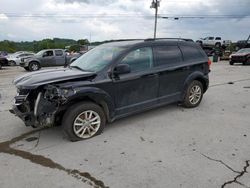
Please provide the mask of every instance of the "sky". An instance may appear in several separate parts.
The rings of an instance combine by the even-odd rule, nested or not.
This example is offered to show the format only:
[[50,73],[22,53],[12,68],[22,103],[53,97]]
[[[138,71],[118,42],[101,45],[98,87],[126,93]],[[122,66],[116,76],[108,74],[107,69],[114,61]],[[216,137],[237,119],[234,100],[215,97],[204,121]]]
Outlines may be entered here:
[[[152,0],[31,0],[1,0],[0,5],[0,40],[25,41],[40,40],[46,38],[52,38],[87,39],[91,41],[100,41],[114,39],[143,38],[152,38],[154,30],[154,17],[155,9],[150,8]],[[250,0],[161,0],[158,12],[157,37],[177,37],[190,38],[194,40],[208,36],[219,36],[225,39],[236,41],[242,39],[246,39],[250,33]],[[172,17],[179,17],[178,21]],[[161,17],[169,17],[167,20]],[[195,18],[198,16],[204,18]]]

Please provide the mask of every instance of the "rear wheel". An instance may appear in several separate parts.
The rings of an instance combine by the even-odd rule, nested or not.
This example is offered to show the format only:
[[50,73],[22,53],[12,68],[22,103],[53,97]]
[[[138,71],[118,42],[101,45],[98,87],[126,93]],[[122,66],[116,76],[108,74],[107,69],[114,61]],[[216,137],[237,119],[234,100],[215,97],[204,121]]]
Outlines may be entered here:
[[40,69],[40,66],[38,62],[31,62],[29,65],[29,70],[32,71],[36,71]]
[[217,43],[216,42],[215,47],[221,47],[221,43]]
[[195,80],[191,82],[186,91],[185,96],[183,103],[184,106],[188,108],[192,108],[198,106],[200,103],[202,99],[203,95],[203,86],[201,82],[197,80]]
[[230,61],[229,64],[232,65],[235,63],[232,61]]
[[105,115],[101,107],[94,103],[90,102],[84,102],[71,106],[64,115],[62,122],[63,131],[68,137],[71,141],[77,141],[87,139],[95,136],[99,134],[103,131],[106,121]]

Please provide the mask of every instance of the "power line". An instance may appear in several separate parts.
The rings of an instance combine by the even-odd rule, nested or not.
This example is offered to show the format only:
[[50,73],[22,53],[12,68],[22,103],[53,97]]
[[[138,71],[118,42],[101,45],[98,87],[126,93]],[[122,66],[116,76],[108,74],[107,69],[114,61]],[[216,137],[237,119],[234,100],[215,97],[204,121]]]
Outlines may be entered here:
[[[114,19],[127,18],[129,19],[134,18],[132,19],[141,18],[150,18],[154,19],[155,15],[145,14],[146,15],[140,14],[69,14],[67,13],[63,14],[49,13],[45,14],[37,13],[28,13],[30,14],[24,13],[1,13],[0,11],[0,15],[5,16],[9,18],[72,18],[90,19],[95,18],[103,19],[110,18]],[[215,15],[184,15],[164,14],[158,14],[157,18],[168,19],[176,19],[174,20],[183,19],[230,19],[249,18],[250,14],[243,14],[239,15],[235,14]]]

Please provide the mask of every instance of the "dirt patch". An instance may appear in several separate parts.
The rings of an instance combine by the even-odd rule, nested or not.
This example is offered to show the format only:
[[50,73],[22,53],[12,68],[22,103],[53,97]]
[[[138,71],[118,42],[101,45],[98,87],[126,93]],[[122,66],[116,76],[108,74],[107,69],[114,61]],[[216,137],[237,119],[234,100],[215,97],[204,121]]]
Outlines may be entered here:
[[26,138],[26,137],[31,135],[37,132],[44,130],[45,129],[37,129],[39,130],[34,130],[11,139],[11,140],[4,142],[0,143],[0,153],[4,153],[21,157],[21,158],[26,159],[33,163],[40,165],[44,167],[61,170],[65,172],[75,178],[96,188],[107,188],[102,181],[98,180],[92,176],[87,172],[81,172],[75,169],[68,169],[48,158],[41,155],[38,155],[30,153],[30,152],[12,148],[11,149],[10,145],[16,142]]

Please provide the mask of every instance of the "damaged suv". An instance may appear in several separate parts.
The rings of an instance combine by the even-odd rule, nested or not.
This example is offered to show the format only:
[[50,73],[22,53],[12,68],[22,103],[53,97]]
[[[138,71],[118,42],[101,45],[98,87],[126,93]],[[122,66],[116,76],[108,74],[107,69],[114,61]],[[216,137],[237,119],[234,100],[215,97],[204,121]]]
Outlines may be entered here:
[[181,103],[186,107],[192,108],[198,106],[202,100],[203,94],[207,90],[209,81],[208,77],[210,62],[203,50],[195,43],[185,39],[148,39],[144,40],[133,40],[107,43],[99,46],[87,52],[66,68],[44,70],[27,74],[13,81],[17,88],[17,95],[15,98],[15,103],[11,112],[15,114],[23,120],[26,126],[38,127],[43,126],[52,126],[56,124],[62,124],[63,130],[71,141],[75,141],[90,138],[101,133],[107,122],[111,122],[116,119],[163,105],[175,102]]

